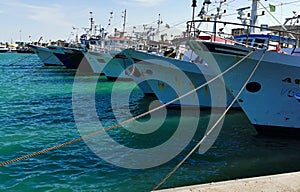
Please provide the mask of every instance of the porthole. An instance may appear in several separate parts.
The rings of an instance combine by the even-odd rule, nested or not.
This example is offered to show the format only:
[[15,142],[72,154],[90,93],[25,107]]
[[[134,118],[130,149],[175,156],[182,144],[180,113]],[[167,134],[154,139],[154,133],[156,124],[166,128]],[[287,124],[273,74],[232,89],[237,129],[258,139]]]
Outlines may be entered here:
[[261,86],[262,87],[260,83],[256,82],[251,82],[247,84],[246,89],[248,91],[252,93],[255,93],[261,90]]

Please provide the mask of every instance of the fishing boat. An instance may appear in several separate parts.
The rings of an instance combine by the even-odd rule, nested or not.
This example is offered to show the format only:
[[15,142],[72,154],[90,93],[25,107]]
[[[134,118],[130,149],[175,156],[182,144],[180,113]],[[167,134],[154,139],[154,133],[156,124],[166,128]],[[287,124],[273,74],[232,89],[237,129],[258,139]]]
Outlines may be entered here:
[[[168,103],[194,90],[211,79],[216,75],[207,65],[203,60],[190,50],[186,45],[186,41],[190,39],[190,37],[183,37],[173,40],[178,43],[174,46],[169,46],[169,48],[161,53],[146,52],[130,49],[124,50],[122,53],[134,63],[131,67],[129,62],[125,62],[126,67],[131,70],[130,74],[132,74],[133,78],[137,83],[146,82],[142,85],[149,90],[153,91],[157,98],[163,103]],[[209,108],[213,107],[218,108],[223,108],[229,105],[233,99],[231,93],[227,92],[223,82],[219,80],[202,89],[196,91],[188,96],[169,104],[169,106],[178,107],[202,107]],[[202,41],[210,41],[215,40],[224,43],[223,39],[209,35],[203,35],[196,37]],[[239,107],[238,104],[234,104],[234,107]],[[228,44],[233,41],[227,40]]]
[[17,53],[30,54],[36,53],[35,52],[31,50],[28,46],[24,47],[20,47],[17,49]]
[[[217,42],[202,42],[194,40],[187,42],[195,53],[204,59],[212,69],[216,66],[223,72],[231,67],[235,64],[240,63],[223,76],[228,89],[234,95],[250,121],[255,127],[259,133],[275,135],[299,135],[300,131],[299,95],[300,91],[300,67],[300,56],[296,54],[298,42],[290,36],[282,36],[269,33],[260,35],[248,33],[237,38],[238,42],[234,44],[221,44]],[[257,13],[257,1],[253,0],[252,13]],[[293,33],[280,30],[278,34],[293,34]],[[256,27],[253,22],[247,29]],[[226,22],[226,25],[235,23]],[[224,26],[224,21],[220,23]],[[248,82],[246,78],[250,78]],[[242,89],[243,91],[239,94]]]
[[63,54],[61,47],[57,46],[51,46],[45,47],[31,44],[29,45],[28,45],[32,51],[33,51],[37,54],[40,59],[44,64],[46,66],[63,66],[63,63],[59,60],[55,54]]
[[0,44],[0,53],[4,53],[8,52],[9,49],[8,49],[6,44]]
[[110,36],[106,38],[103,37],[91,38],[88,40],[82,40],[82,44],[86,45],[86,49],[82,51],[90,66],[93,73],[98,74],[103,74],[110,80],[115,80],[118,78],[124,80],[128,80],[131,78],[124,73],[123,72],[123,68],[120,64],[117,59],[113,59],[121,50],[129,47],[131,42],[130,38]]
[[[210,70],[210,69],[202,59],[192,54],[192,52],[188,51],[181,57],[186,59],[184,60],[177,58],[172,58],[155,54],[151,54],[131,49],[128,49],[121,52],[134,62],[133,67],[128,66],[131,71],[130,75],[134,76],[137,83],[146,82],[150,88],[155,94],[158,99],[163,103],[167,103],[192,91],[217,75]],[[175,107],[201,107],[209,108],[214,107],[219,108],[223,108],[229,105],[233,99],[233,97],[228,91],[227,93],[223,81],[219,80],[204,88],[194,92],[188,96],[172,103],[168,106]],[[237,104],[233,107],[239,107]]]
[[60,46],[48,46],[47,48],[53,52],[53,53],[59,60],[67,69],[78,69],[82,72],[89,73],[93,72],[92,71],[90,64],[89,64],[84,56],[85,51],[86,53],[86,49],[82,44],[74,42],[66,43],[67,42],[62,42],[61,41]]
[[61,47],[62,52],[58,53],[54,53],[54,54],[63,64],[66,68],[71,69],[77,69],[83,57],[81,50],[79,48]]
[[113,62],[118,62],[122,67],[123,72],[134,81],[146,96],[156,96],[148,83],[145,79],[135,67],[134,65],[135,61],[132,59],[129,48],[124,50],[120,52],[121,53],[116,54],[112,60],[116,60]]
[[18,44],[14,43],[10,43],[9,45],[8,43],[8,52],[12,53],[16,53],[17,51]]
[[16,52],[18,53],[29,54],[35,53],[28,45],[32,43],[30,42],[17,41],[16,44],[18,45],[17,48]]
[[124,49],[130,48],[131,47],[135,45],[135,42],[130,39],[130,38],[119,36],[110,36],[109,35],[107,43],[106,41],[106,47],[109,51],[109,55],[110,54],[112,58],[107,64],[105,67],[105,71],[104,72],[106,76],[109,80],[117,80],[115,79],[124,80],[132,80],[125,72],[121,62],[120,61],[116,55],[122,51]]
[[84,56],[90,65],[91,69],[92,69],[93,73],[101,75],[105,75],[105,71],[104,69],[106,65],[112,58],[112,57],[109,53],[101,51],[88,50],[84,52]]
[[80,39],[81,45],[85,49],[81,50],[84,57],[89,64],[92,72],[96,74],[104,74],[110,80],[114,80],[118,78],[129,79],[129,77],[122,73],[123,69],[118,62],[114,61],[110,62],[114,57],[115,55],[124,49],[132,46],[133,41],[129,38],[124,36],[125,32],[126,9],[124,13],[124,18],[123,31],[121,32],[116,29],[114,35],[108,35],[104,28],[99,29],[99,34],[95,34],[95,30],[94,20],[92,14],[90,18],[91,24],[90,22],[90,27],[86,34],[81,35]]
[[[122,80],[134,80],[137,84],[139,88],[143,91],[144,95],[151,96],[155,96],[155,94],[152,89],[148,83],[142,75],[139,75],[139,71],[134,69],[136,68],[132,65],[136,62],[132,59],[130,51],[135,50],[146,53],[152,54],[156,54],[161,55],[165,50],[166,52],[169,45],[170,47],[170,44],[166,44],[165,42],[161,42],[147,39],[143,39],[143,37],[138,41],[134,42],[134,44],[126,47],[134,47],[129,49],[124,49],[124,50],[114,55],[112,59],[109,61],[108,68],[111,68],[111,66],[115,66],[118,65],[118,66],[114,68],[115,73],[115,77]],[[172,50],[169,54],[173,54]],[[116,68],[119,70],[115,70]]]

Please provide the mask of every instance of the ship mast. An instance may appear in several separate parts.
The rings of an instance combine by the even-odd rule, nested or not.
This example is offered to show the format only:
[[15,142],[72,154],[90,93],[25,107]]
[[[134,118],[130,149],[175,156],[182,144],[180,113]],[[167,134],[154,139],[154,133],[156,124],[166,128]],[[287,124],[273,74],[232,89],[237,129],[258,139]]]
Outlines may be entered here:
[[250,25],[251,25],[250,29],[250,33],[255,33],[255,27],[251,27],[253,26],[257,26],[258,22],[258,17],[257,13],[258,9],[258,1],[260,0],[252,0],[252,4],[251,17]]
[[124,36],[125,32],[126,24],[126,20],[127,14],[126,16],[127,13],[126,8],[123,13],[123,16],[122,16],[124,20],[123,21],[123,28],[121,36]]
[[197,0],[192,0],[192,10],[193,8],[192,13],[192,23],[189,30],[191,32],[193,30],[194,30],[194,34],[193,34],[195,37],[195,22],[194,24],[195,18],[195,10],[197,6]]
[[226,0],[221,0],[219,4],[219,7],[217,9],[217,13],[214,17],[214,21],[213,34],[215,34],[216,37],[217,29],[217,20],[220,19],[221,19],[222,14],[221,12],[222,8],[222,4],[226,2]]
[[157,28],[157,32],[156,32],[158,36],[160,33],[160,26],[163,22],[161,18],[161,16],[162,15],[158,14],[158,18],[157,22],[158,26]]
[[89,28],[90,36],[94,35],[93,34],[93,27],[94,23],[93,14],[92,16],[93,12],[90,12],[90,30]]

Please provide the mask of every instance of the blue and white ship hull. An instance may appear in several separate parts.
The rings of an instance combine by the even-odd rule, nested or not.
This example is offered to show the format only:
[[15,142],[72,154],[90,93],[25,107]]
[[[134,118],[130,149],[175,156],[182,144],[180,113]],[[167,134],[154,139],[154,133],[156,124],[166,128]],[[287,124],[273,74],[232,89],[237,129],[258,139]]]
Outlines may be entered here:
[[30,48],[37,54],[40,59],[44,64],[46,66],[61,66],[64,64],[53,54],[56,53],[62,53],[63,55],[63,51],[61,49],[52,47],[51,46],[47,47],[43,47],[34,45],[29,45]]
[[105,76],[105,71],[104,69],[107,64],[112,58],[112,57],[109,53],[96,51],[91,50],[87,50],[89,51],[84,52],[84,56],[87,60],[89,63],[93,72],[93,73],[98,74],[104,74]]
[[112,58],[107,64],[104,70],[106,75],[108,79],[113,80],[119,79],[120,80],[132,80],[131,77],[126,74],[125,71],[123,64],[123,60],[120,58],[116,57],[120,51],[110,51],[110,56],[111,54]]
[[115,57],[115,55],[120,52],[119,51],[115,51],[105,52],[88,50],[88,51],[84,53],[84,56],[90,64],[91,67],[94,73],[99,74],[103,74],[110,80],[123,79],[121,80],[132,79],[127,75],[126,75],[123,67],[120,62],[123,62]]
[[[209,68],[203,63],[199,64],[161,56],[155,55],[133,50],[128,50],[127,53],[135,62],[134,66],[149,85],[159,100],[163,103],[167,103],[177,98],[182,96],[198,87],[202,85],[215,76]],[[223,108],[229,105],[233,99],[233,97],[230,93],[226,91],[224,84],[221,80],[216,80],[216,81],[205,87],[175,102],[168,106],[203,107],[211,108],[209,107]],[[236,103],[234,107],[239,107]]]
[[[259,66],[248,84],[238,99],[240,105],[253,125],[257,128],[258,131],[270,134],[275,133],[283,134],[285,132],[293,132],[296,130],[300,131],[300,115],[299,111],[300,107],[299,97],[300,89],[300,61],[299,56],[268,51],[267,50]],[[254,52],[250,56],[236,67],[230,71],[224,77],[226,85],[233,94],[237,95],[263,54],[264,50],[248,48],[243,46],[237,46],[206,42],[190,41],[189,43],[192,49],[207,62],[211,64],[216,63],[222,71],[227,69],[240,60],[253,50]]]
[[114,59],[118,61],[123,68],[123,71],[124,69],[126,75],[127,75],[134,81],[135,81],[144,94],[144,95],[153,96],[155,95],[152,89],[148,83],[135,67],[134,65],[135,61],[132,58],[131,49],[126,49],[116,55]]

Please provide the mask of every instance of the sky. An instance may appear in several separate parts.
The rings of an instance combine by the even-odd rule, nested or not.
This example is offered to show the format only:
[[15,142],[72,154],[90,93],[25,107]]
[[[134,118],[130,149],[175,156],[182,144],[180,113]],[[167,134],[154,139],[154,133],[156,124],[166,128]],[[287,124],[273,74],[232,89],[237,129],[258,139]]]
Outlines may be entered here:
[[[28,40],[37,41],[42,36],[44,41],[63,39],[67,40],[72,32],[78,31],[79,34],[83,32],[82,27],[89,27],[89,12],[93,11],[93,15],[96,24],[101,24],[105,29],[109,22],[110,12],[114,12],[110,27],[108,31],[115,28],[122,29],[122,13],[126,8],[127,12],[126,26],[128,30],[134,26],[141,26],[145,24],[155,24],[160,13],[163,25],[168,24],[171,28],[175,28],[179,31],[184,30],[186,21],[191,19],[192,12],[191,5],[193,0],[86,0],[82,1],[74,0],[0,0],[0,22],[1,26],[0,35],[0,42],[30,41]],[[268,8],[269,4],[278,5],[274,14],[282,23],[285,17],[292,17],[292,11],[297,11],[300,15],[300,1],[287,0],[283,1],[277,0],[260,0]],[[227,0],[226,4],[222,7],[227,11],[221,20],[231,21],[236,20],[237,12],[235,9],[251,5],[251,1],[247,0]],[[267,14],[261,20],[271,25],[278,24],[271,16]],[[200,11],[203,0],[198,0],[196,14]],[[216,8],[212,3],[209,10],[215,10]],[[220,0],[212,0],[213,3]],[[75,31],[71,28],[78,28]],[[281,2],[284,5],[280,6]]]

